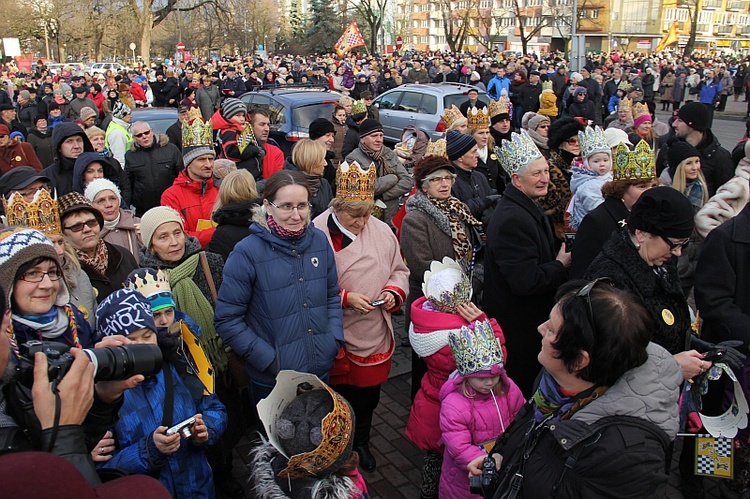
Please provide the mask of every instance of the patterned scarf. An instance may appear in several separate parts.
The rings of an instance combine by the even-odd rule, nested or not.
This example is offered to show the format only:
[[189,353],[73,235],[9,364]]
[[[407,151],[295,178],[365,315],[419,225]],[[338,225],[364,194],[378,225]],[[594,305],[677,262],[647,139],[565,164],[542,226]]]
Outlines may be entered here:
[[602,386],[590,388],[574,396],[570,396],[563,394],[561,388],[548,371],[544,370],[537,390],[532,397],[536,421],[540,422],[548,417],[549,415],[554,413],[553,419],[558,420],[565,420],[570,418],[573,414],[599,397],[607,390],[607,387]]
[[[360,142],[359,149],[367,156],[372,159],[376,166],[377,176],[379,177],[390,174],[393,174],[394,172],[388,165],[384,158],[382,156],[383,152],[383,148],[376,152],[367,146],[364,142]],[[360,165],[364,167],[366,165]]]
[[703,195],[704,193],[704,187],[702,182],[700,179],[696,179],[688,183],[685,187],[684,194],[690,201],[693,207],[696,212],[702,208],[704,203]]
[[108,250],[103,240],[99,239],[93,258],[81,251],[75,250],[80,261],[92,267],[103,276],[106,276],[108,265]]
[[284,239],[291,239],[299,237],[303,235],[307,227],[307,225],[298,230],[294,231],[281,227],[273,218],[272,216],[268,215],[267,218],[267,223],[270,229],[271,229],[280,237]]
[[473,216],[466,205],[455,197],[451,196],[445,200],[438,200],[431,196],[427,195],[428,200],[439,210],[448,217],[451,232],[452,242],[457,260],[470,275],[474,254],[474,249],[471,238],[471,234],[467,234],[464,228],[464,223],[468,225],[477,228],[484,237],[482,223]]

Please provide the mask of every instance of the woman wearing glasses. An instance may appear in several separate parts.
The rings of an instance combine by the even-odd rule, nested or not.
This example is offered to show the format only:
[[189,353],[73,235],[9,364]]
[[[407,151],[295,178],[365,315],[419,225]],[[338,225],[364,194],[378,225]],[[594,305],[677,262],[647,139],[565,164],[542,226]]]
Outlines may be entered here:
[[[679,367],[664,348],[651,342],[652,318],[633,292],[615,288],[606,279],[583,284],[568,283],[561,288],[548,320],[537,328],[541,338],[541,349],[538,359],[543,368],[537,381],[534,395],[520,411],[490,452],[499,470],[500,489],[507,492],[514,487],[522,487],[521,497],[598,497],[611,496],[640,498],[665,496],[668,476],[664,471],[670,443],[678,431],[678,399],[682,378]],[[480,475],[483,461],[482,456],[469,464],[469,475]]]
[[311,373],[326,381],[337,353],[344,344],[341,303],[334,253],[324,234],[309,224],[310,190],[306,176],[300,172],[284,170],[274,173],[266,182],[262,207],[255,210],[249,236],[237,244],[227,260],[216,306],[215,322],[218,335],[244,360],[250,383],[250,397],[255,404],[271,392],[278,371],[288,369]]
[[75,251],[82,268],[88,276],[97,293],[97,298],[100,302],[115,290],[120,288],[130,272],[139,267],[134,257],[127,249],[104,241],[101,236],[101,231],[104,226],[104,219],[100,211],[95,208],[88,199],[78,192],[72,192],[58,199],[58,206],[63,234]]

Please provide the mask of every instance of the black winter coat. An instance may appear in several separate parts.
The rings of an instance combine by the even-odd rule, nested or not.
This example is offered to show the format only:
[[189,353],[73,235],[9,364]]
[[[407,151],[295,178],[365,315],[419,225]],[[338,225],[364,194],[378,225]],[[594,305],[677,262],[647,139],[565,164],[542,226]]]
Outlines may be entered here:
[[467,205],[474,216],[485,224],[485,226],[489,223],[493,210],[492,201],[487,197],[498,192],[491,188],[487,179],[482,173],[471,170],[467,171],[455,165],[456,171],[456,181],[452,188],[452,195]]
[[[701,162],[701,170],[705,176],[708,189],[709,197],[714,195],[719,187],[725,183],[734,176],[734,166],[730,152],[723,148],[718,140],[709,128],[703,132],[704,134],[703,138],[696,147],[700,154]],[[658,154],[656,163],[658,176],[663,170],[668,167],[667,154],[668,147],[662,147]]]
[[738,215],[711,231],[703,243],[694,279],[696,303],[704,320],[703,325],[704,340],[715,342],[732,339],[744,341],[746,350],[750,344],[750,288],[747,277],[750,270],[750,205],[747,205]]
[[65,139],[77,135],[82,137],[85,152],[94,152],[93,147],[82,129],[73,123],[65,123],[58,124],[54,129],[52,135],[53,148],[55,155],[55,161],[42,170],[40,174],[49,178],[53,187],[56,189],[58,197],[73,191],[73,176],[75,159],[69,158],[63,158],[59,157],[60,146]]
[[359,133],[359,124],[357,123],[349,116],[346,120],[346,124],[348,128],[345,136],[341,152],[342,157],[345,158],[353,151],[359,147],[360,134]]
[[253,208],[261,204],[262,200],[256,199],[254,200],[234,203],[230,203],[222,207],[213,214],[213,220],[218,224],[210,241],[206,248],[207,252],[215,253],[221,256],[225,262],[237,243],[249,235]]
[[659,268],[650,267],[640,255],[631,241],[626,229],[620,229],[611,236],[585,273],[585,279],[592,280],[601,277],[609,277],[617,287],[630,290],[639,296],[652,318],[655,327],[651,340],[660,345],[674,355],[685,350],[687,336],[690,331],[691,321],[689,309],[680,284],[677,267],[677,258],[672,258]]
[[52,136],[52,129],[48,129],[45,134],[34,128],[30,128],[27,140],[32,146],[41,164],[45,166],[50,165],[54,160],[54,148]]
[[476,170],[481,173],[487,178],[490,188],[501,193],[504,191],[506,184],[506,174],[504,169],[500,165],[497,156],[493,150],[488,150],[488,155],[486,163],[480,157],[478,160],[478,164]]
[[132,194],[132,203],[136,210],[136,214],[140,216],[153,207],[160,206],[162,193],[172,185],[179,172],[183,169],[182,153],[175,145],[170,143],[165,135],[159,134],[150,148],[145,149],[134,143],[130,151],[126,151],[126,171]]
[[81,261],[81,267],[90,279],[92,285],[95,289],[97,294],[97,301],[100,303],[110,294],[123,287],[123,283],[131,272],[139,267],[133,255],[125,248],[104,241],[108,251],[108,266],[106,275],[101,274],[91,266]]
[[488,316],[496,319],[505,333],[507,349],[513,353],[506,366],[508,374],[528,398],[535,378],[541,367],[538,363],[539,343],[538,326],[546,321],[554,303],[554,296],[559,285],[567,280],[568,271],[561,262],[556,260],[555,240],[550,223],[538,205],[510,183],[495,209],[489,225],[486,230],[487,238],[485,253],[484,310]]
[[602,203],[584,217],[576,234],[572,249],[572,262],[570,272],[571,279],[582,279],[588,268],[600,252],[612,233],[623,226],[629,215],[629,211],[621,200],[607,195]]
[[540,103],[539,98],[542,92],[542,86],[540,82],[533,86],[529,81],[521,86],[518,90],[519,97],[518,98],[519,104],[524,111],[525,112],[537,112],[540,107]]
[[389,90],[397,87],[398,85],[393,78],[383,78],[382,76],[378,79],[377,90],[377,94],[379,95]]

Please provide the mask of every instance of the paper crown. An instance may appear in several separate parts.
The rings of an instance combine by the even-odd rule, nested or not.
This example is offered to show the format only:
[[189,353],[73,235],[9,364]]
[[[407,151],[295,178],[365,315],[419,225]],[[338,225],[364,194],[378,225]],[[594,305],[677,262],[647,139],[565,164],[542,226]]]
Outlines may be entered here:
[[485,107],[481,110],[473,106],[467,113],[468,125],[469,130],[479,130],[488,129],[490,126],[489,110]]
[[57,200],[53,199],[49,192],[45,189],[39,189],[35,195],[33,201],[27,202],[19,192],[14,192],[7,201],[4,197],[2,201],[5,214],[5,226],[16,226],[35,229],[47,235],[63,234]]
[[352,104],[352,114],[354,115],[364,113],[368,112],[367,111],[367,106],[365,101],[363,100],[355,100]]
[[453,123],[458,120],[464,117],[462,113],[460,112],[459,108],[452,104],[451,108],[446,108],[441,118],[447,128],[450,128]]
[[424,295],[437,310],[453,314],[458,313],[457,306],[463,304],[468,304],[471,299],[473,290],[469,279],[457,262],[448,257],[444,257],[442,261],[432,261],[429,269],[424,273],[422,290]]
[[647,141],[641,139],[631,152],[625,143],[621,143],[616,146],[613,158],[613,180],[637,180],[656,179],[655,158],[654,151],[650,147]]
[[188,117],[182,124],[182,149],[192,147],[201,147],[201,146],[213,148],[213,143],[212,124],[211,119],[204,123],[200,115],[200,111],[193,107],[188,113]]
[[339,167],[336,174],[336,198],[346,201],[373,201],[374,199],[376,176],[376,168],[372,163],[367,170],[362,169],[358,162],[354,161],[351,163],[344,161]]
[[547,80],[547,81],[542,82],[542,87],[543,91],[546,90],[553,90],[553,85],[551,80]]
[[632,100],[625,97],[624,97],[619,100],[618,107],[618,111],[631,111],[632,107]]
[[498,101],[490,100],[489,105],[489,112],[490,118],[494,117],[501,114],[509,114],[509,104],[507,98],[502,95]]
[[451,331],[449,335],[449,342],[458,371],[463,376],[490,370],[494,367],[503,365],[503,356],[499,341],[495,336],[489,320],[475,322],[473,330],[466,326],[462,326],[459,332]]
[[621,80],[618,86],[618,90],[623,90],[627,92],[628,91],[632,88],[632,86],[630,82],[625,80]]
[[253,131],[252,127],[250,123],[246,122],[244,126],[243,130],[237,137],[237,146],[241,155],[248,145],[253,145],[257,146],[258,144]]
[[289,460],[286,467],[278,475],[283,478],[295,479],[307,476],[315,476],[323,473],[333,467],[342,455],[346,454],[353,436],[354,428],[351,408],[345,399],[314,375],[287,370],[283,370],[277,375],[276,384],[270,395],[258,403],[258,412],[266,430],[270,442],[280,452],[284,454],[276,429],[276,423],[284,409],[291,401],[303,392],[324,389],[330,394],[333,400],[333,408],[321,422],[322,442],[312,451],[291,456],[286,456]]
[[503,139],[501,145],[495,147],[495,151],[500,161],[501,165],[509,175],[515,174],[522,168],[532,161],[541,158],[542,156],[533,140],[523,128],[520,133],[512,133],[510,141]]
[[594,127],[586,127],[584,132],[578,131],[578,138],[580,146],[580,156],[583,158],[587,158],[592,155],[599,152],[611,153],[611,150],[608,145],[603,130],[598,126]]
[[175,307],[175,305],[168,276],[163,271],[150,268],[140,268],[129,275],[124,284],[124,287],[136,290],[145,297],[149,301],[154,312],[170,307]]
[[639,102],[632,106],[632,112],[634,121],[635,120],[640,117],[646,115],[650,115],[647,105]]
[[447,153],[447,143],[445,139],[439,139],[435,141],[430,140],[427,146],[424,156],[438,156],[449,160]]

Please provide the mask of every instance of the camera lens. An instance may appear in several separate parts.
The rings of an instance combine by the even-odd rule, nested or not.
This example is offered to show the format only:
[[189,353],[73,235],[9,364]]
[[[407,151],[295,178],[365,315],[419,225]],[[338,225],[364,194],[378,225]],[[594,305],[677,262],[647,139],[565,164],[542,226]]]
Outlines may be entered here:
[[157,345],[134,344],[112,347],[108,347],[84,350],[96,368],[95,381],[123,380],[137,374],[148,375],[154,375],[160,371],[162,364],[162,358],[161,351]]

